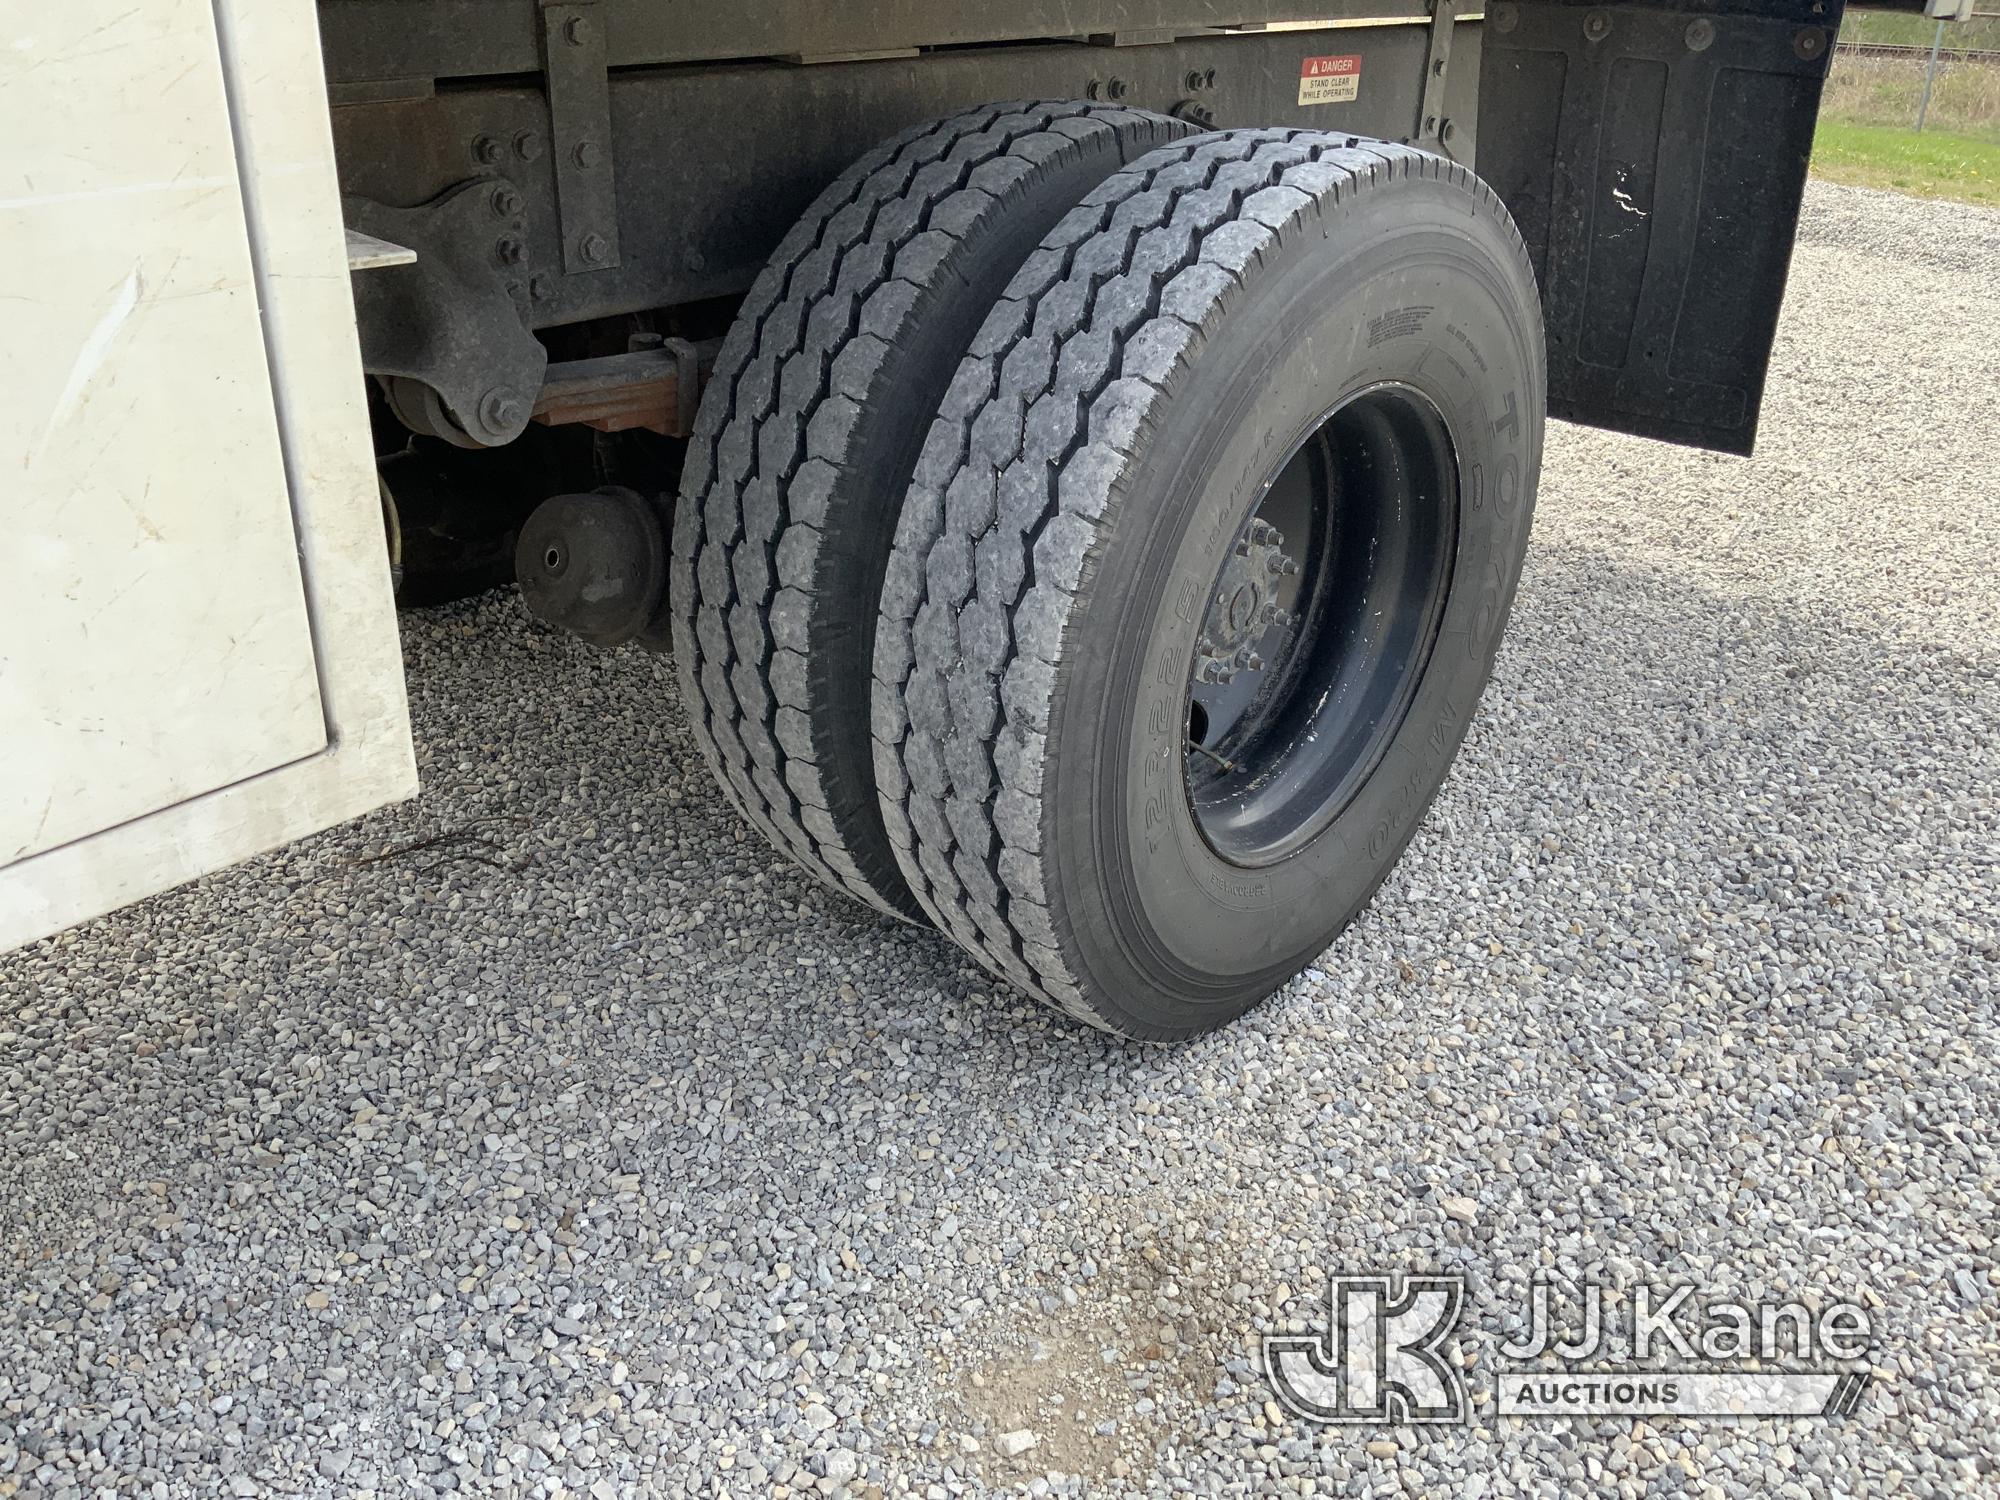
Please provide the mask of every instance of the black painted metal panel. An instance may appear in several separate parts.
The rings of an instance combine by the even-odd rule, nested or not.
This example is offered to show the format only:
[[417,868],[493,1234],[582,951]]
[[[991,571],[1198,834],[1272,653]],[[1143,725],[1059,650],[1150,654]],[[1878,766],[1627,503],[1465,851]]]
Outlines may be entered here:
[[[828,58],[918,48],[974,46],[1042,39],[1159,32],[1192,32],[1203,28],[1349,18],[1427,17],[1428,0],[1017,0],[853,0],[603,0],[612,68],[769,57]],[[540,68],[536,0],[320,0],[320,22],[329,82],[339,86],[390,79],[436,80],[533,73]]]
[[[469,176],[503,171],[527,198],[525,249],[514,272],[538,329],[742,292],[798,212],[855,157],[911,123],[995,99],[1099,95],[1157,111],[1198,103],[1220,125],[1307,125],[1399,140],[1416,135],[1429,47],[1428,27],[1409,25],[1215,35],[1126,48],[1049,45],[950,50],[916,58],[804,67],[749,63],[614,72],[609,84],[612,152],[617,164],[620,265],[565,275],[555,168],[548,151],[549,105],[538,80],[441,88],[431,97],[334,109],[335,141],[344,191],[402,207],[425,203]],[[1466,160],[1473,149],[1480,38],[1477,23],[1462,23],[1441,107],[1456,124],[1446,149]],[[1299,105],[1302,59],[1331,52],[1364,57],[1357,98],[1344,103]]]

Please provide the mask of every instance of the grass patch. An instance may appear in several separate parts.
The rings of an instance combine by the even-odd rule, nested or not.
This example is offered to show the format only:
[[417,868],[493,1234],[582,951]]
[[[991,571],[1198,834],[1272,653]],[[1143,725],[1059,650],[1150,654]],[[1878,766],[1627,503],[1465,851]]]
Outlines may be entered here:
[[[1937,22],[1918,15],[1850,9],[1845,14],[1839,40],[1846,42],[1930,47],[1936,33]],[[1945,24],[1943,47],[1948,48],[2000,50],[2000,17],[1980,15],[1967,22]]]
[[2000,144],[1932,130],[1919,134],[1906,128],[1823,119],[1816,132],[1812,172],[1831,181],[1894,190],[1921,197],[1946,199],[2000,208]]
[[[1922,92],[1925,64],[1915,60],[1838,54],[1834,59],[1822,103],[1822,117],[1849,123],[1913,128]],[[2000,143],[2000,63],[1966,62],[1939,67],[1926,128]]]

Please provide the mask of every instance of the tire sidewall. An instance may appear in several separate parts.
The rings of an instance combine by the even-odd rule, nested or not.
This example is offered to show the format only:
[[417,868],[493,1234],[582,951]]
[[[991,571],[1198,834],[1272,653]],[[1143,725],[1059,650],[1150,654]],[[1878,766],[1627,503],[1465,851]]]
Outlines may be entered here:
[[[1052,705],[1050,835],[1080,971],[1100,979],[1103,1003],[1133,1035],[1169,1036],[1209,1028],[1250,1006],[1312,959],[1366,903],[1408,842],[1448,770],[1488,676],[1523,562],[1540,456],[1544,370],[1534,284],[1500,210],[1450,184],[1409,178],[1376,188],[1359,203],[1310,206],[1216,308],[1149,416],[1153,437],[1116,488],[1091,592],[1066,629],[1066,673]],[[1188,672],[1205,602],[1229,544],[1278,466],[1327,413],[1365,390],[1392,382],[1419,390],[1446,420],[1457,464],[1456,537],[1436,639],[1407,712],[1370,775],[1343,810],[1305,846],[1279,863],[1248,869],[1220,859],[1196,827],[1186,792],[1184,742]]]

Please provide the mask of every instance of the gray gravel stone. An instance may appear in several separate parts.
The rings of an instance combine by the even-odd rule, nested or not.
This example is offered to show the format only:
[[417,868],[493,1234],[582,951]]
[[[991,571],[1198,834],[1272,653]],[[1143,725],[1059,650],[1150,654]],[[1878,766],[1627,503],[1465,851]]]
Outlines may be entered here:
[[[1496,675],[1444,794],[1372,909],[1285,994],[1226,1033],[1173,1051],[1116,1044],[1001,990],[946,943],[840,900],[772,854],[706,782],[662,658],[593,652],[532,625],[507,595],[404,619],[423,797],[0,960],[0,1495],[675,1495],[1031,1493],[1742,1496],[1993,1493],[2000,1484],[1995,1018],[2000,472],[1989,395],[2000,388],[2000,214],[1814,186],[1754,460],[1556,427],[1528,573]],[[1491,1413],[1491,1359],[1530,1283],[1701,1281],[1738,1296],[1862,1297],[1875,1317],[1877,1385],[1846,1422],[1473,1423],[1387,1432],[1305,1428],[1276,1408],[1255,1360],[1260,1335],[1309,1326],[1332,1271],[1463,1271],[1475,1305],[1457,1352]],[[390,854],[416,838],[459,829],[485,840]]]

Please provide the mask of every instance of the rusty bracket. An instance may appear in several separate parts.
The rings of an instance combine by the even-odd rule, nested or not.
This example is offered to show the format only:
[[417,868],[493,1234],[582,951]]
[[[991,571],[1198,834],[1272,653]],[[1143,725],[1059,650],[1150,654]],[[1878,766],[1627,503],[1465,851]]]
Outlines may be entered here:
[[1452,121],[1444,116],[1447,74],[1460,0],[1435,0],[1429,30],[1429,46],[1414,143],[1425,149],[1449,155],[1449,145],[1456,131]]
[[596,0],[543,0],[541,11],[544,72],[550,118],[563,265],[569,275],[616,268],[620,263],[616,184],[613,158],[604,7]]
[[581,424],[606,434],[641,429],[680,439],[692,434],[702,384],[719,348],[719,340],[696,343],[672,337],[625,354],[549,365],[532,417],[543,425]]

